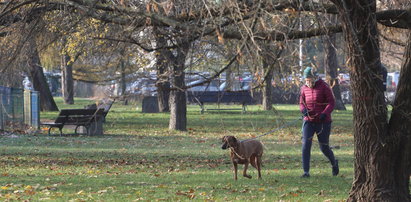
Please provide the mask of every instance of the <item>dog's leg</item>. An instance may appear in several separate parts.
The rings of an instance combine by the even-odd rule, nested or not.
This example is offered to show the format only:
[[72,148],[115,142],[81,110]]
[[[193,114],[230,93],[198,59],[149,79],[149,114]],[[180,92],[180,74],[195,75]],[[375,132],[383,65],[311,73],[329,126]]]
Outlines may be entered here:
[[250,164],[255,168],[257,168],[256,161],[257,163],[256,159],[256,155],[252,155],[250,158]]
[[253,177],[251,176],[246,174],[248,167],[249,162],[247,161],[244,163],[244,167],[243,176],[248,178],[250,179]]
[[237,170],[238,166],[236,162],[233,162],[234,174],[234,179],[237,180]]
[[256,159],[256,166],[258,167],[256,167],[258,171],[258,179],[262,179],[261,176],[261,156],[257,156]]

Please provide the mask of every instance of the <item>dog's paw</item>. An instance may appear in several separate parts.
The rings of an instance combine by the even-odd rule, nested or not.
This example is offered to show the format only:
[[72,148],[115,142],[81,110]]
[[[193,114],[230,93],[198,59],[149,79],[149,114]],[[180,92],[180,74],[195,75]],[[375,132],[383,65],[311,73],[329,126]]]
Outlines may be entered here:
[[245,177],[249,179],[252,179],[252,176],[250,175],[245,175],[247,174],[243,175]]

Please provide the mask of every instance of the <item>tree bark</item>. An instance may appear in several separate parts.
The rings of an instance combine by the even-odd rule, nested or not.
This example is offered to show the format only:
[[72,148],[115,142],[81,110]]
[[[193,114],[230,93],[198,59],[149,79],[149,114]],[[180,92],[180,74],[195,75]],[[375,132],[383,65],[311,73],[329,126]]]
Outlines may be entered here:
[[177,56],[173,57],[172,64],[173,62],[171,75],[172,81],[172,85],[177,89],[170,92],[170,112],[169,129],[172,130],[186,131],[187,122],[186,111],[187,111],[186,94],[184,89],[185,85],[185,75],[184,71],[185,65],[184,65],[188,50],[190,46],[188,42],[180,43],[182,45],[176,49]]
[[169,106],[170,88],[170,82],[161,82],[157,84],[157,100],[159,108],[159,112],[169,112],[170,110]]
[[128,98],[126,96],[126,89],[127,87],[125,67],[126,67],[125,65],[124,58],[119,59],[121,60],[119,66],[120,64],[120,69],[121,73],[120,82],[121,89],[120,93],[124,100],[123,101],[123,105],[128,105]]
[[38,91],[40,95],[40,107],[42,111],[58,111],[58,108],[53,98],[50,90],[45,78],[42,66],[41,66],[39,54],[37,49],[37,45],[35,40],[34,37],[29,37],[28,40],[28,45],[27,52],[29,71],[34,90]]
[[232,72],[232,68],[230,67],[228,67],[225,72],[226,73],[225,76],[225,82],[224,91],[231,91],[233,88],[233,83]]
[[325,61],[326,75],[327,81],[333,91],[335,98],[336,103],[335,105],[335,109],[340,110],[346,110],[346,109],[343,103],[340,88],[339,82],[337,78],[338,76],[338,63],[336,51],[335,49],[336,45],[336,38],[335,34],[330,34],[332,35],[328,35],[327,39],[325,39],[325,55],[326,53]]
[[271,84],[271,83],[273,76],[273,69],[266,60],[268,59],[265,56],[263,59],[263,66],[265,78],[264,79],[264,83],[262,91],[262,96],[263,94],[262,100],[263,98],[262,102],[263,110],[271,110],[273,109],[272,104],[272,94],[273,88]]
[[[381,76],[380,53],[379,49],[376,16],[376,0],[331,0],[337,5],[343,26],[348,53],[348,65],[350,69],[351,87],[353,95],[353,111],[355,159],[354,164],[354,179],[349,196],[348,201],[410,201],[407,180],[409,172],[406,167],[409,163],[409,148],[403,148],[408,145],[409,141],[401,142],[402,138],[409,137],[409,131],[401,131],[400,126],[390,125],[387,122],[387,106],[386,106]],[[403,128],[410,125],[409,118],[405,118],[397,121]],[[407,105],[406,111],[396,112],[405,115],[411,111]],[[399,134],[405,133],[408,132],[406,136],[401,137]],[[408,84],[402,87],[410,89]],[[396,116],[391,119],[400,117],[393,113]],[[402,154],[401,150],[408,153]]]
[[[169,63],[168,62],[168,57],[169,59],[171,54],[170,50],[165,49],[161,49],[157,51],[156,52],[156,57],[157,75],[157,79],[156,83],[157,89],[157,98],[159,110],[159,112],[169,112],[170,110],[169,105],[170,89],[170,85],[168,71],[167,71]],[[167,45],[167,42],[163,35],[160,33],[159,28],[155,27],[153,28],[156,41],[158,47],[162,47]]]
[[411,75],[411,33],[409,30],[408,43],[407,41],[406,51],[404,55],[404,62],[400,73],[400,77],[392,112],[389,124],[390,128],[390,136],[392,136],[396,145],[393,146],[394,150],[393,159],[394,180],[398,183],[398,192],[403,196],[404,202],[408,197],[408,201],[411,201],[409,186],[411,171],[411,121],[409,115],[411,112],[411,95],[410,97],[411,81],[408,76]]
[[65,54],[61,56],[61,64],[62,76],[61,74],[62,93],[63,99],[65,104],[70,104],[70,105],[74,104],[74,86],[72,70],[72,63],[70,60],[70,56]]

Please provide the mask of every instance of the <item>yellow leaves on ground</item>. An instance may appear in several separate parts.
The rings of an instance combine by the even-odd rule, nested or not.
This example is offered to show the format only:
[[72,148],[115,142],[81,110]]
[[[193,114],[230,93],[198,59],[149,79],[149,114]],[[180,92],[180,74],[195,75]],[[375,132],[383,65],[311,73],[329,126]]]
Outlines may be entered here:
[[305,191],[298,189],[294,190],[296,191],[291,191],[287,193],[283,194],[280,196],[281,198],[290,197],[298,197],[300,194],[305,192]]
[[166,185],[162,184],[161,184],[156,187],[158,188],[168,188]]
[[[42,195],[49,196],[54,198],[63,196],[63,193],[57,192],[53,193],[49,191],[56,191],[59,184],[54,184],[50,186],[41,186],[40,184],[32,185],[16,184],[10,183],[12,184],[8,184],[0,186],[0,200],[4,199],[7,200],[20,200],[27,199],[27,197],[31,198],[30,197],[39,193]],[[40,200],[47,200],[47,198],[43,198]]]
[[193,199],[197,196],[194,194],[195,190],[194,189],[190,189],[190,190],[185,192],[179,191],[176,192],[176,195],[185,196],[190,199]]

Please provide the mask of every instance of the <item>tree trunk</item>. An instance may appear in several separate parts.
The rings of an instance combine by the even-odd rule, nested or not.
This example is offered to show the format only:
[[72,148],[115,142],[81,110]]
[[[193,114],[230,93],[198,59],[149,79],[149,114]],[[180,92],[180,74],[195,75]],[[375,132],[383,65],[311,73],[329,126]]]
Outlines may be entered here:
[[121,95],[124,96],[126,92],[127,85],[126,84],[126,78],[125,69],[125,65],[123,60],[120,61],[121,76],[120,80],[121,88]]
[[185,61],[189,46],[188,42],[186,42],[176,49],[177,55],[172,59],[173,64],[172,68],[173,68],[171,76],[173,85],[177,90],[171,91],[170,96],[170,111],[169,130],[175,130],[186,131],[187,120],[186,113],[187,107],[185,90],[182,89],[185,85],[185,75],[184,71],[185,65]]
[[123,105],[128,105],[128,99],[126,95],[126,90],[127,86],[126,77],[125,67],[125,63],[123,58],[121,58],[120,65],[120,69],[121,73],[120,82],[121,92],[120,90],[121,96],[122,96],[124,100],[123,101]]
[[[171,51],[165,48],[163,48],[156,51],[156,56],[157,78],[156,84],[157,88],[157,98],[159,110],[161,112],[169,112],[170,110],[169,106],[170,88],[169,76],[167,71],[169,63],[168,61],[172,60],[172,55]],[[162,47],[167,46],[167,41],[164,36],[160,31],[158,27],[153,28],[157,46],[158,47]]]
[[157,84],[157,100],[159,108],[159,112],[169,112],[170,110],[169,106],[170,88],[170,82],[161,82]]
[[[350,69],[351,85],[353,96],[353,112],[355,157],[354,166],[354,181],[349,196],[348,201],[410,201],[408,185],[404,176],[408,177],[409,171],[406,166],[410,162],[405,160],[409,160],[409,148],[403,148],[408,145],[409,141],[400,142],[404,138],[410,135],[409,131],[401,131],[402,127],[410,127],[410,122],[408,118],[404,118],[396,122],[402,126],[391,125],[390,127],[387,122],[387,111],[382,82],[381,75],[380,55],[377,32],[377,27],[375,14],[376,8],[376,0],[332,0],[338,8],[342,21],[348,53],[348,65]],[[408,105],[404,113],[402,110],[403,117],[411,111]],[[398,113],[394,114],[399,107],[395,107],[393,115],[398,119]],[[408,132],[406,136],[401,137],[401,134]],[[409,88],[410,85],[406,85],[402,88]],[[405,154],[399,151],[408,151]]]
[[39,55],[37,48],[37,45],[35,40],[33,37],[29,37],[28,40],[28,49],[27,47],[28,52],[27,52],[29,71],[30,71],[30,75],[34,90],[38,91],[40,95],[40,107],[42,111],[58,111],[58,108],[53,98],[45,77],[44,74],[43,69],[41,66]]
[[271,84],[271,83],[273,76],[273,69],[267,62],[265,57],[263,60],[263,66],[265,78],[264,79],[264,85],[262,91],[262,96],[263,94],[262,100],[263,98],[262,102],[263,110],[271,110],[273,109],[272,104],[272,94],[273,88]]
[[[187,118],[186,117],[186,95],[184,90],[172,90],[170,94],[170,112],[169,129],[171,130],[175,130],[186,131]],[[181,74],[173,76],[174,77],[174,81],[173,83],[177,85],[184,85],[184,73],[181,73]]]
[[403,197],[399,199],[407,199],[411,201],[409,186],[411,171],[411,125],[409,115],[411,112],[411,95],[410,97],[411,81],[408,76],[411,75],[411,32],[409,32],[408,40],[405,54],[404,55],[404,63],[400,73],[400,77],[392,112],[389,124],[390,126],[390,136],[392,136],[397,144],[393,146],[394,150],[393,157],[393,167],[395,182],[397,182],[398,191]]
[[74,104],[74,86],[72,70],[72,63],[70,60],[70,56],[64,54],[61,58],[61,67],[62,73],[61,78],[62,90],[62,94],[64,101],[65,104]]
[[226,73],[225,78],[225,82],[224,91],[228,91],[232,90],[233,84],[232,86],[233,82],[232,73],[232,68],[228,67],[225,72]]
[[325,51],[326,55],[325,60],[326,75],[327,81],[332,89],[334,94],[336,103],[335,105],[335,109],[340,110],[346,110],[346,109],[343,103],[341,94],[340,87],[337,77],[338,77],[338,63],[337,56],[335,48],[336,44],[336,38],[335,34],[331,34],[333,35],[328,35],[327,39],[325,41]]

